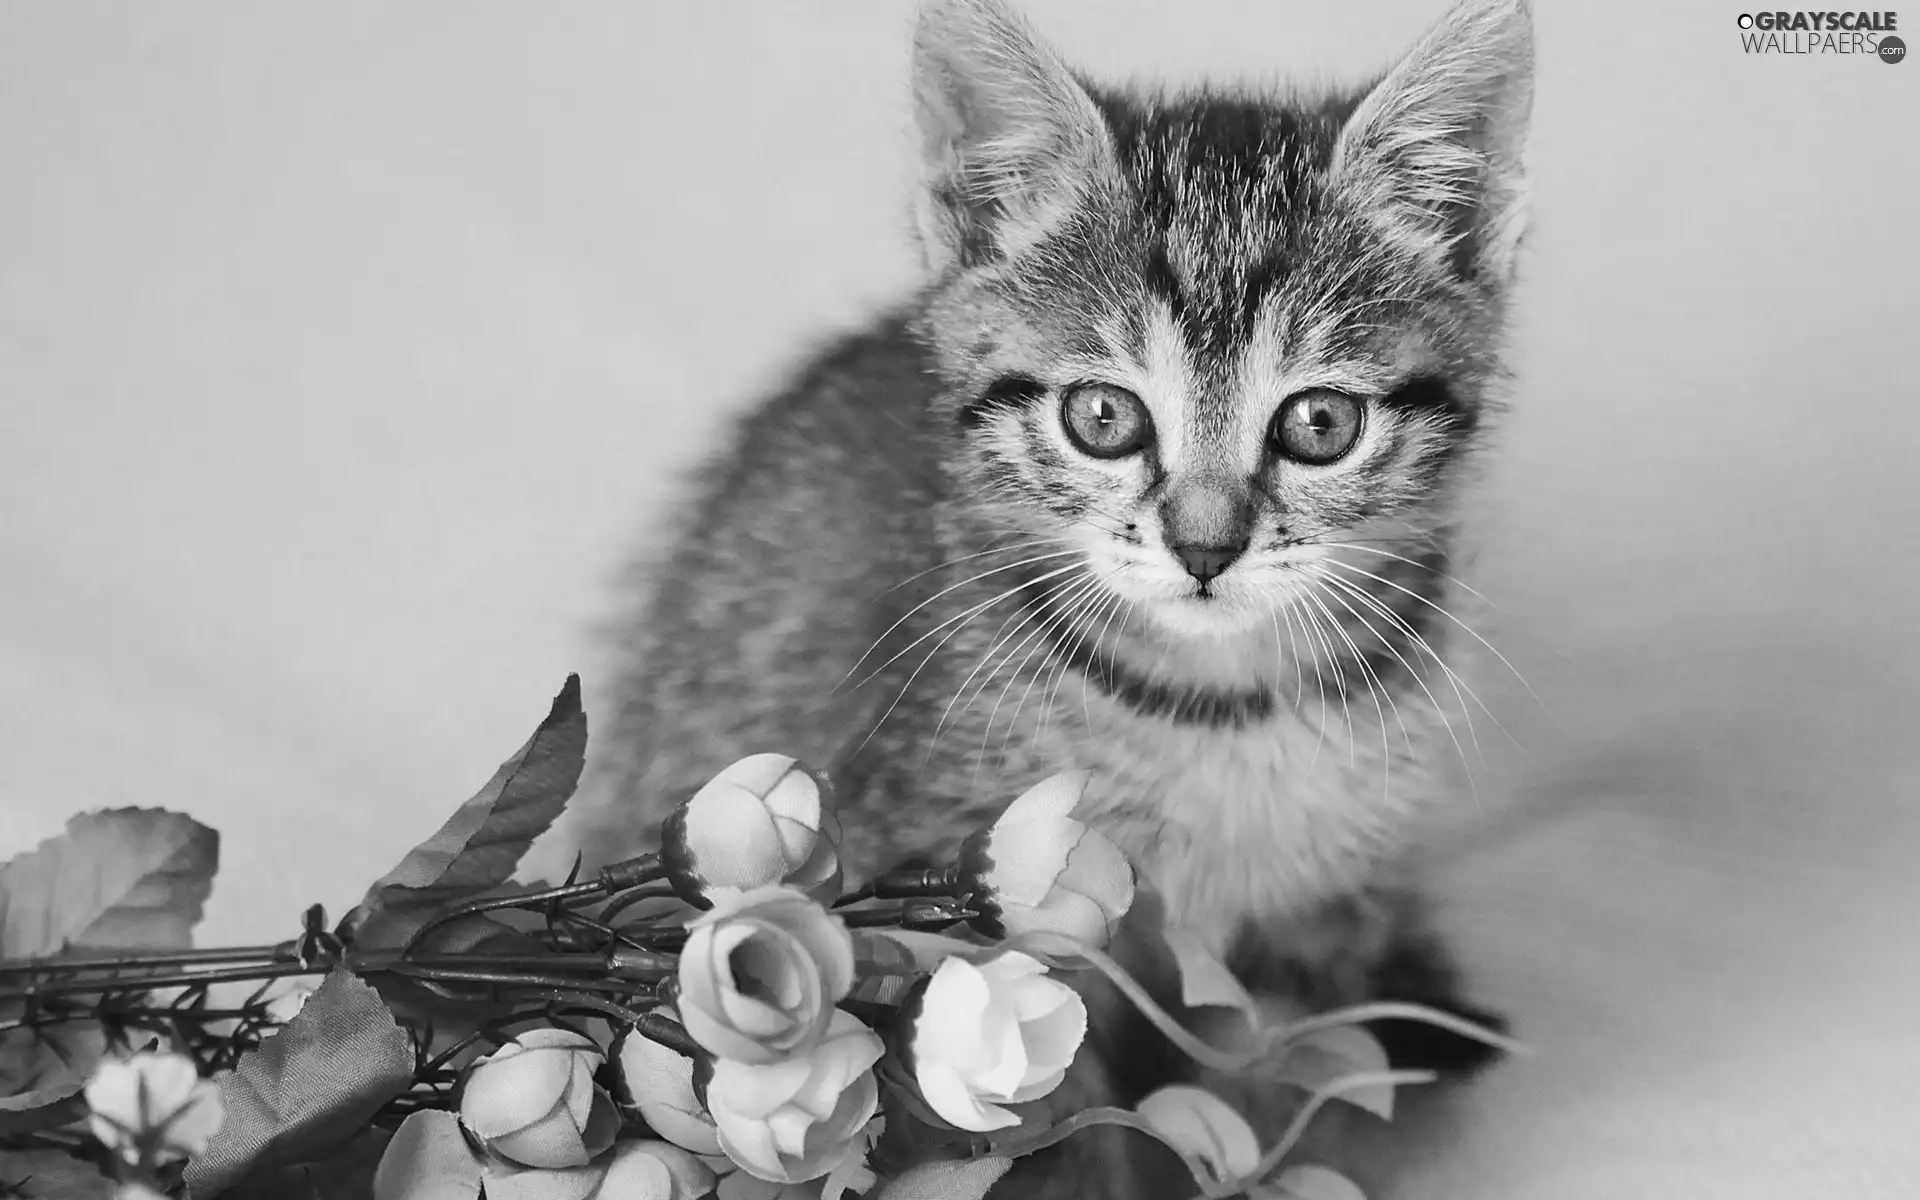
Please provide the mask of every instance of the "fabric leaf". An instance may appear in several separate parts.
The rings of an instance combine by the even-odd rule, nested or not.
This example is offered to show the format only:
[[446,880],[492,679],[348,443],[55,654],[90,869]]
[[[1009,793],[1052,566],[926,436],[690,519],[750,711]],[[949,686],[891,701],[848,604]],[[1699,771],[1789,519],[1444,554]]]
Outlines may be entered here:
[[963,1160],[940,1161],[916,1167],[889,1183],[877,1200],[979,1200],[1012,1166],[1012,1159],[994,1156]]
[[[1312,1093],[1350,1074],[1386,1072],[1390,1068],[1387,1056],[1379,1041],[1359,1026],[1346,1025],[1324,1028],[1288,1044],[1279,1065],[1279,1078]],[[1391,1084],[1383,1083],[1341,1092],[1338,1099],[1366,1110],[1386,1120],[1391,1120],[1394,1107],[1394,1090]]]
[[0,1137],[60,1128],[86,1116],[88,1106],[80,1093],[85,1083],[75,1076],[53,1087],[38,1089],[15,1095],[0,1096]]
[[1262,1156],[1258,1138],[1243,1116],[1215,1094],[1200,1087],[1185,1085],[1168,1085],[1157,1090],[1140,1101],[1136,1110],[1169,1144],[1204,1164],[1213,1174],[1216,1181],[1234,1180],[1256,1169]]
[[254,1171],[278,1165],[304,1162],[327,1153],[363,1127],[376,1110],[411,1085],[415,1063],[411,1039],[395,1022],[379,994],[346,969],[337,969],[321,984],[290,1023],[241,1059],[236,1069],[218,1080],[226,1119],[204,1152],[189,1164],[185,1177],[194,1194],[212,1196]]
[[479,1194],[484,1164],[476,1157],[460,1130],[458,1115],[448,1111],[424,1110],[407,1116],[389,1143],[372,1182],[372,1200],[471,1200]]
[[386,1130],[366,1129],[346,1143],[316,1161],[266,1170],[250,1175],[236,1187],[222,1193],[220,1200],[365,1200],[372,1192],[374,1172],[391,1137]]
[[0,957],[33,957],[57,954],[72,946],[180,949],[191,946],[191,931],[201,918],[218,862],[218,833],[184,815],[164,810],[128,808],[76,815],[68,821],[65,832],[0,866]]
[[[0,1093],[18,1102],[35,1095],[47,1095],[52,1103],[78,1092],[108,1048],[107,1035],[97,1022],[64,1022],[39,1029],[18,1026],[0,1034]],[[0,1133],[15,1127],[4,1110],[0,1110]],[[19,1018],[20,1010],[16,1008],[11,1012],[0,1012],[0,1021]],[[20,1111],[34,1107],[28,1103]]]
[[406,855],[396,867],[374,885],[348,919],[358,945],[366,949],[399,945],[438,911],[505,885],[531,845],[556,819],[575,790],[584,765],[587,730],[578,675],[571,675],[535,733],[435,834]]
[[1208,951],[1198,938],[1184,930],[1169,927],[1164,930],[1164,938],[1175,959],[1181,982],[1181,1003],[1187,1007],[1229,1007],[1241,1012],[1253,1023],[1258,1023],[1259,1014],[1252,997],[1221,960]]
[[0,1196],[21,1200],[113,1200],[116,1186],[94,1166],[60,1151],[47,1149],[0,1152]]

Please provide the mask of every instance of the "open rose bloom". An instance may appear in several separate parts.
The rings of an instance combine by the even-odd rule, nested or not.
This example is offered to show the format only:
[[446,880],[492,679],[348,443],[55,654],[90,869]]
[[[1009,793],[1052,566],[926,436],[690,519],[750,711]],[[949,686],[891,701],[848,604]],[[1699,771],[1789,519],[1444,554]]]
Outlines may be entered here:
[[855,1137],[876,1114],[879,1088],[871,1069],[885,1051],[882,1041],[856,1017],[837,1009],[823,1039],[805,1054],[780,1063],[757,1065],[723,1060],[715,1065],[707,1097],[722,1148],[732,1160],[759,1179],[785,1183],[810,1180],[826,1173],[848,1154]]
[[679,963],[680,1015],[688,1034],[720,1059],[749,1063],[775,1063],[812,1046],[826,1033],[836,1005],[851,991],[854,974],[853,944],[844,923],[796,888],[775,885],[720,898],[711,910],[692,923]]
[[1021,1119],[1003,1106],[1041,1099],[1060,1084],[1086,1034],[1087,1014],[1082,998],[1067,985],[1047,977],[1046,966],[1026,955],[1008,952],[976,964],[957,957],[944,961],[928,980],[912,1023],[909,1058],[923,1097],[939,1116],[960,1129],[985,1132],[1017,1125]]

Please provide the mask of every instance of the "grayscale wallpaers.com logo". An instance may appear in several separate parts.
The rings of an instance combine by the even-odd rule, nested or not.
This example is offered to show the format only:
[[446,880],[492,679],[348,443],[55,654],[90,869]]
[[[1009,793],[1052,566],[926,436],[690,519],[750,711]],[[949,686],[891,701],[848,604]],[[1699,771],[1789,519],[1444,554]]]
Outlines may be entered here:
[[1896,35],[1897,12],[1777,12],[1743,13],[1736,19],[1745,53],[1795,55],[1838,54],[1869,56],[1890,64],[1902,62],[1906,54],[1905,42]]

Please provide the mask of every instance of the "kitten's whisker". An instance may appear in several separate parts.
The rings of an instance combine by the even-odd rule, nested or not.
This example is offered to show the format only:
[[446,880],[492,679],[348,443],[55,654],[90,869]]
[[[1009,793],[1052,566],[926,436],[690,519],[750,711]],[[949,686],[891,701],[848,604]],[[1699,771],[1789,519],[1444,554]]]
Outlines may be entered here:
[[1350,594],[1384,617],[1391,627],[1406,634],[1417,649],[1423,651],[1440,669],[1455,692],[1476,754],[1484,765],[1486,761],[1484,749],[1479,742],[1468,697],[1506,734],[1498,718],[1459,673],[1445,661],[1433,644],[1408,621],[1379,598],[1351,581],[1328,574],[1329,581],[1336,581]]
[[[1497,657],[1529,693],[1537,705],[1552,718],[1553,714],[1524,677],[1506,656],[1475,630],[1448,610],[1422,595],[1396,582],[1337,559],[1329,558],[1326,563],[1358,574],[1392,588],[1431,608],[1464,631]],[[1505,734],[1507,732],[1490,709],[1486,713]],[[1514,741],[1515,747],[1526,750],[1509,732],[1508,738]],[[1476,695],[1476,701],[1486,710],[1485,702],[1479,702]],[[1560,725],[1556,717],[1555,724]]]
[[[1119,597],[1109,591],[1102,597],[1097,598],[1083,620],[1074,624],[1068,631],[1068,637],[1076,641],[1082,640],[1086,630],[1105,613],[1109,613],[1119,605]],[[1059,692],[1073,659],[1070,653],[1062,653],[1048,692],[1043,701],[1042,715],[1039,727],[1043,731],[1047,726],[1058,700]],[[1087,690],[1083,686],[1083,701]]]
[[[939,738],[955,707],[974,680],[992,659],[997,650],[1032,619],[1035,609],[1028,605],[1022,605],[1006,618],[976,665],[958,687],[943,713],[929,744],[927,756],[922,769],[930,763]],[[1043,590],[1042,597],[1052,596],[1058,584]]]
[[[1318,619],[1310,608],[1300,607],[1301,627],[1310,643],[1319,642],[1315,657],[1315,668],[1322,710],[1321,733],[1307,770],[1310,774],[1318,758],[1330,720],[1324,671],[1327,667],[1335,669],[1336,693],[1341,688],[1341,678],[1330,642],[1319,627]],[[1344,711],[1347,708],[1344,694],[1340,692]]]
[[[1065,631],[1072,627],[1073,619],[1081,609],[1097,592],[1098,580],[1091,580],[1096,588],[1082,588],[1069,602],[1070,606],[1043,626],[1041,642],[1036,648],[1045,650],[1041,665],[1023,692],[1012,715],[1001,749],[1003,763],[1021,712],[1035,685],[1049,673],[1049,666],[1045,658],[1056,651],[1054,630]],[[1036,722],[1036,741],[1041,726]]]
[[[886,660],[853,686],[857,689],[876,677],[895,661],[954,622],[968,620],[978,612],[990,607],[1017,593],[1026,587],[1081,568],[1082,564],[1076,563],[1024,581],[956,616],[941,622]],[[978,581],[1002,572],[1064,557],[1078,556],[1077,550],[1040,556],[1004,567],[982,572],[948,588],[920,605],[894,623],[855,664],[855,668],[884,643],[887,636],[903,622],[928,604],[958,587]]]
[[[1356,766],[1357,750],[1357,724],[1353,719],[1347,702],[1350,690],[1338,651],[1332,644],[1332,635],[1338,635],[1364,664],[1355,647],[1331,612],[1320,599],[1311,586],[1302,590],[1302,597],[1312,604],[1325,619],[1323,628],[1327,633],[1327,646],[1342,699],[1344,719],[1349,732],[1349,768]],[[1379,718],[1384,732],[1384,712]]]
[[1026,541],[1003,547],[993,547],[936,564],[914,574],[899,582],[880,594],[882,598],[925,577],[966,562],[1002,553],[1009,553],[1050,543],[1057,544],[1066,544],[1064,539],[1049,537],[1033,537]]
[[[1058,611],[1050,609],[1043,618],[1021,642],[1003,657],[1001,665],[1005,666],[1022,647],[1032,646],[1003,681],[1002,688],[990,713],[983,734],[981,747],[976,764],[976,777],[983,767],[988,744],[998,714],[1013,684],[1017,683],[1034,655],[1046,646],[1046,632],[1058,617]],[[1090,577],[1076,585],[1066,596],[1065,602],[1071,603],[1098,583]],[[1003,764],[1007,745],[1017,724],[1018,712],[1017,708],[1010,721],[1001,749]]]
[[1319,542],[1315,545],[1330,549],[1348,549],[1377,555],[1398,561],[1446,581],[1492,607],[1499,608],[1489,598],[1452,574],[1408,557],[1358,542]]
[[[1348,611],[1394,658],[1420,688],[1444,726],[1467,775],[1470,792],[1477,806],[1479,802],[1478,789],[1472,766],[1458,737],[1446,708],[1428,685],[1421,672],[1414,667],[1385,634],[1375,627],[1367,617],[1336,593],[1329,593],[1330,597]],[[1322,575],[1325,582],[1364,601],[1375,600],[1343,579],[1330,575]],[[1409,754],[1414,752],[1406,726],[1402,720],[1403,735],[1408,735]],[[1471,734],[1471,713],[1465,713]]]
[[[1106,621],[1092,646],[1097,651],[1106,643],[1113,626],[1114,619],[1124,612],[1131,615],[1132,601],[1122,602],[1118,593],[1113,593],[1113,602],[1108,610]],[[1093,726],[1090,708],[1091,686],[1083,686],[1083,714],[1089,731]],[[1109,691],[1112,689],[1112,667],[1115,652],[1108,648],[1105,652]],[[1124,632],[1125,617],[1121,616],[1121,626]]]
[[[1305,594],[1327,617],[1329,623],[1343,640],[1363,674],[1375,707],[1382,738],[1383,800],[1390,794],[1390,774],[1392,757],[1384,713],[1380,701],[1383,694],[1392,708],[1411,754],[1413,749],[1410,735],[1397,704],[1372,666],[1343,625],[1327,606],[1324,598],[1312,591]],[[1334,601],[1339,602],[1339,597],[1333,596]]]

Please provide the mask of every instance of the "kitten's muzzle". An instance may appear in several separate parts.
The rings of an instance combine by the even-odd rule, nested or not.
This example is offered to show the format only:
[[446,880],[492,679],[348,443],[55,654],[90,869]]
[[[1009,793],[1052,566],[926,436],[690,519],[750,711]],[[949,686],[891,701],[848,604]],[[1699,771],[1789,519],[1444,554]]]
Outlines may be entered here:
[[1248,548],[1252,523],[1251,491],[1241,482],[1214,476],[1203,476],[1173,484],[1162,503],[1160,514],[1164,542],[1190,576],[1203,585],[1220,575]]

